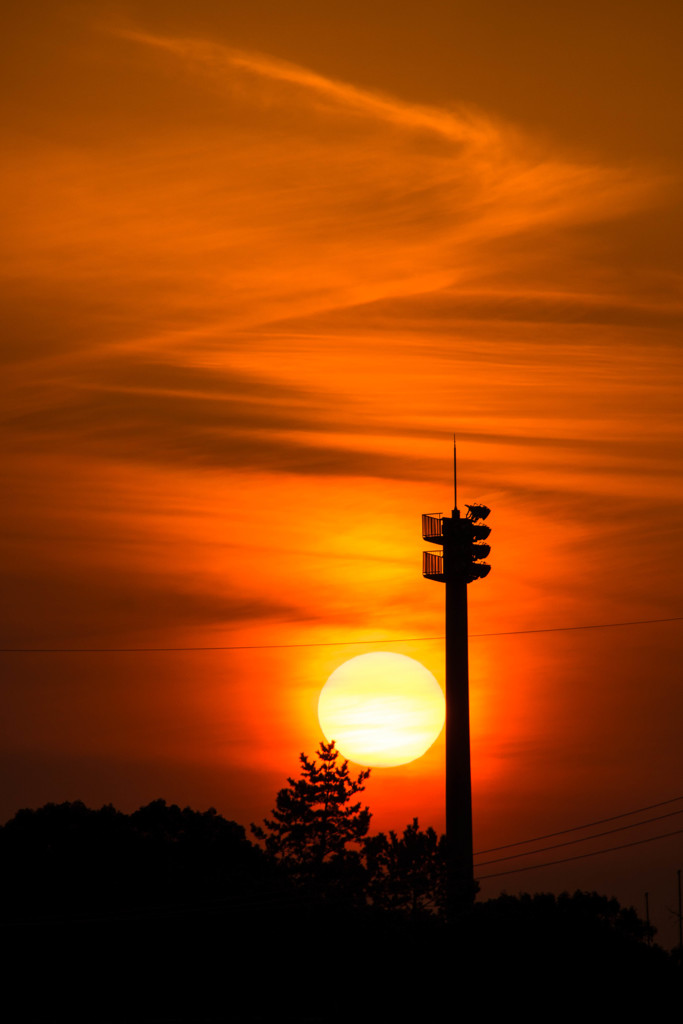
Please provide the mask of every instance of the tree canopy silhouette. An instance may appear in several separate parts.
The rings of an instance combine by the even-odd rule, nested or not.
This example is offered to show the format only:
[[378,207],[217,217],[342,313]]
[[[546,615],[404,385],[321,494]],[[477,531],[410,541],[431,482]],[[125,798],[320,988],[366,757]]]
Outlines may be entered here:
[[22,809],[0,831],[0,895],[5,912],[22,915],[41,914],[72,916],[92,911],[194,903],[222,899],[243,899],[246,892],[263,888],[271,874],[263,854],[246,837],[244,827],[221,816],[212,808],[202,813],[157,800],[127,816],[110,805],[94,811],[79,801],[47,805],[37,810]]
[[328,744],[321,743],[315,760],[300,753],[301,778],[288,778],[288,786],[280,790],[270,819],[265,819],[263,827],[252,823],[252,833],[265,844],[266,852],[284,864],[293,877],[308,880],[333,864],[336,868],[359,866],[358,848],[368,831],[371,815],[369,809],[358,802],[352,802],[353,797],[364,790],[364,784],[370,774],[369,769],[360,772],[355,779],[350,774],[347,760],[340,760],[340,754],[333,741]]
[[392,830],[388,837],[383,833],[368,837],[364,840],[364,856],[368,878],[367,885],[367,894],[373,905],[381,909],[402,910],[414,915],[424,912],[444,911],[446,901],[446,887],[445,836],[438,837],[434,829],[421,830],[416,817],[405,829],[401,838]]
[[[323,745],[315,759],[301,757],[302,777],[280,793],[271,822],[256,830],[270,845],[272,857],[246,839],[242,827],[211,810],[198,812],[157,799],[129,816],[110,806],[95,811],[78,802],[21,811],[0,830],[0,893],[7,941],[3,965],[22,1001],[22,1019],[172,1020],[275,1019],[285,1021],[412,1019],[424,1014],[425,989],[411,979],[428,978],[434,1006],[448,1006],[455,989],[479,992],[502,1013],[514,1008],[545,1020],[559,993],[576,995],[578,1010],[594,1004],[598,992],[612,1017],[617,992],[632,1006],[634,985],[641,984],[651,1009],[652,993],[667,997],[666,1010],[680,991],[680,968],[674,958],[648,942],[653,930],[614,899],[586,892],[505,896],[474,905],[456,922],[426,912],[441,889],[443,840],[414,822],[400,834],[367,837],[370,814],[357,800],[369,772],[353,777],[333,745]],[[360,936],[363,948],[353,958],[353,984],[348,983],[338,951],[357,950]],[[296,865],[293,871],[276,869],[285,859]]]

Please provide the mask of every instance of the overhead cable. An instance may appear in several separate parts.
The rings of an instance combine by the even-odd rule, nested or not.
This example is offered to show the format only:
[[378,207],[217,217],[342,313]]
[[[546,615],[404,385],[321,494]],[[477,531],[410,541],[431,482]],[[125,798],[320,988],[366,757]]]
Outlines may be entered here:
[[496,863],[532,856],[547,851],[581,843],[655,822],[683,813],[683,808],[627,825],[622,826],[586,836],[539,848],[505,856],[482,862],[476,866],[481,867]]
[[[0,653],[43,654],[82,653],[165,653],[287,649],[352,646],[381,644],[394,644],[440,640],[446,639],[444,635],[404,638],[384,638],[365,640],[243,645],[204,646],[188,647],[117,647],[95,648],[76,647],[70,648],[0,648]],[[473,634],[467,634],[470,639],[583,630],[598,629],[683,621],[683,615],[674,617],[572,626],[565,626]]]
[[627,817],[671,804],[683,800],[683,794],[681,796],[649,805],[626,812],[580,825],[536,837],[475,852],[474,856],[479,856],[541,841],[562,835],[618,820]]
[[528,871],[566,863],[595,856],[645,844],[676,835],[683,834],[683,828],[674,831],[640,840],[570,857],[528,866],[520,868],[516,868],[477,877],[477,882],[506,875]]

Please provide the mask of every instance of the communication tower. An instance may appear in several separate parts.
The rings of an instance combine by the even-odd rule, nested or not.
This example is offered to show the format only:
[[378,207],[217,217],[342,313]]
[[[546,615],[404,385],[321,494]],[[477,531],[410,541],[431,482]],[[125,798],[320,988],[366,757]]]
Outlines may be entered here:
[[491,549],[485,542],[491,531],[484,523],[491,510],[482,504],[465,505],[467,511],[463,516],[457,507],[457,464],[454,444],[454,508],[451,516],[440,514],[422,514],[422,537],[441,548],[423,552],[423,577],[445,584],[446,740],[446,819],[448,912],[450,916],[471,903],[475,896],[473,852],[469,709],[468,627],[467,588],[470,583],[486,577],[492,568],[485,561]]

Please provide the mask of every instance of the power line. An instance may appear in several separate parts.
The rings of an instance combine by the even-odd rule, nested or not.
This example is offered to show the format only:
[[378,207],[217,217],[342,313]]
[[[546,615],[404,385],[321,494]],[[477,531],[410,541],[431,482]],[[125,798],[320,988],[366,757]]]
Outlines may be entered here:
[[683,616],[678,616],[667,618],[660,618],[645,620],[622,621],[618,622],[558,627],[510,631],[506,632],[475,634],[468,634],[469,638],[503,636],[566,631],[609,628],[667,622],[679,621],[683,621]]
[[518,873],[566,863],[628,848],[633,847],[673,836],[678,835],[683,833],[683,829],[679,829],[674,831],[656,836],[587,853],[521,868],[510,869],[505,871],[479,876],[477,880],[482,881],[488,879],[495,878],[514,873]]
[[330,647],[360,645],[370,645],[380,643],[404,643],[429,640],[444,639],[434,635],[433,637],[395,638],[349,641],[268,644],[192,647],[151,647],[127,648],[0,648],[0,653],[157,653],[236,651],[288,649],[322,647]]
[[[183,647],[89,648],[0,648],[0,653],[37,654],[74,653],[170,653],[289,649],[370,645],[382,643],[393,644],[439,640],[445,639],[444,635],[406,638],[382,638],[367,640],[270,644]],[[474,634],[468,634],[470,639],[596,629],[683,621],[683,615],[674,617],[557,627]]]
[[678,810],[630,824],[621,826],[591,835],[540,848],[506,856],[479,863],[479,867],[534,855],[551,850],[578,844],[637,827],[677,815],[683,813],[683,808]]
[[[507,849],[542,841],[562,835],[618,820],[627,817],[671,804],[683,800],[683,795],[678,797],[656,803],[616,815],[540,836],[475,852],[475,857]],[[528,851],[530,853],[540,851]]]

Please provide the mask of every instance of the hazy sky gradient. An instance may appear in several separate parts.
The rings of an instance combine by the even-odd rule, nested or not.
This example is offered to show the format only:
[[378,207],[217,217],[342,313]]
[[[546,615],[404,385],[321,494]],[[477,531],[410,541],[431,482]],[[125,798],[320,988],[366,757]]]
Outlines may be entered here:
[[[5,387],[4,648],[161,647],[335,643],[384,638],[443,678],[442,642],[397,643],[443,632],[443,589],[420,576],[420,512],[451,509],[451,436],[459,438],[460,495],[492,505],[492,575],[470,589],[470,626],[475,634],[683,615],[681,336],[681,8],[673,2],[603,4],[501,5],[350,3],[332,10],[312,3],[137,2],[92,7],[58,2],[10,14],[6,121],[3,383]],[[176,654],[4,655],[4,819],[21,806],[76,799],[130,809],[156,797],[219,811],[246,824],[269,811],[277,788],[321,739],[315,713],[318,692],[331,670],[364,647],[307,648]],[[491,847],[679,795],[683,774],[680,623],[471,640],[475,846]],[[502,879],[490,888],[597,888],[636,901],[646,888],[671,904],[681,836],[610,857]],[[401,828],[413,818],[442,828],[442,745],[411,766],[374,771],[366,791],[377,828]]]

